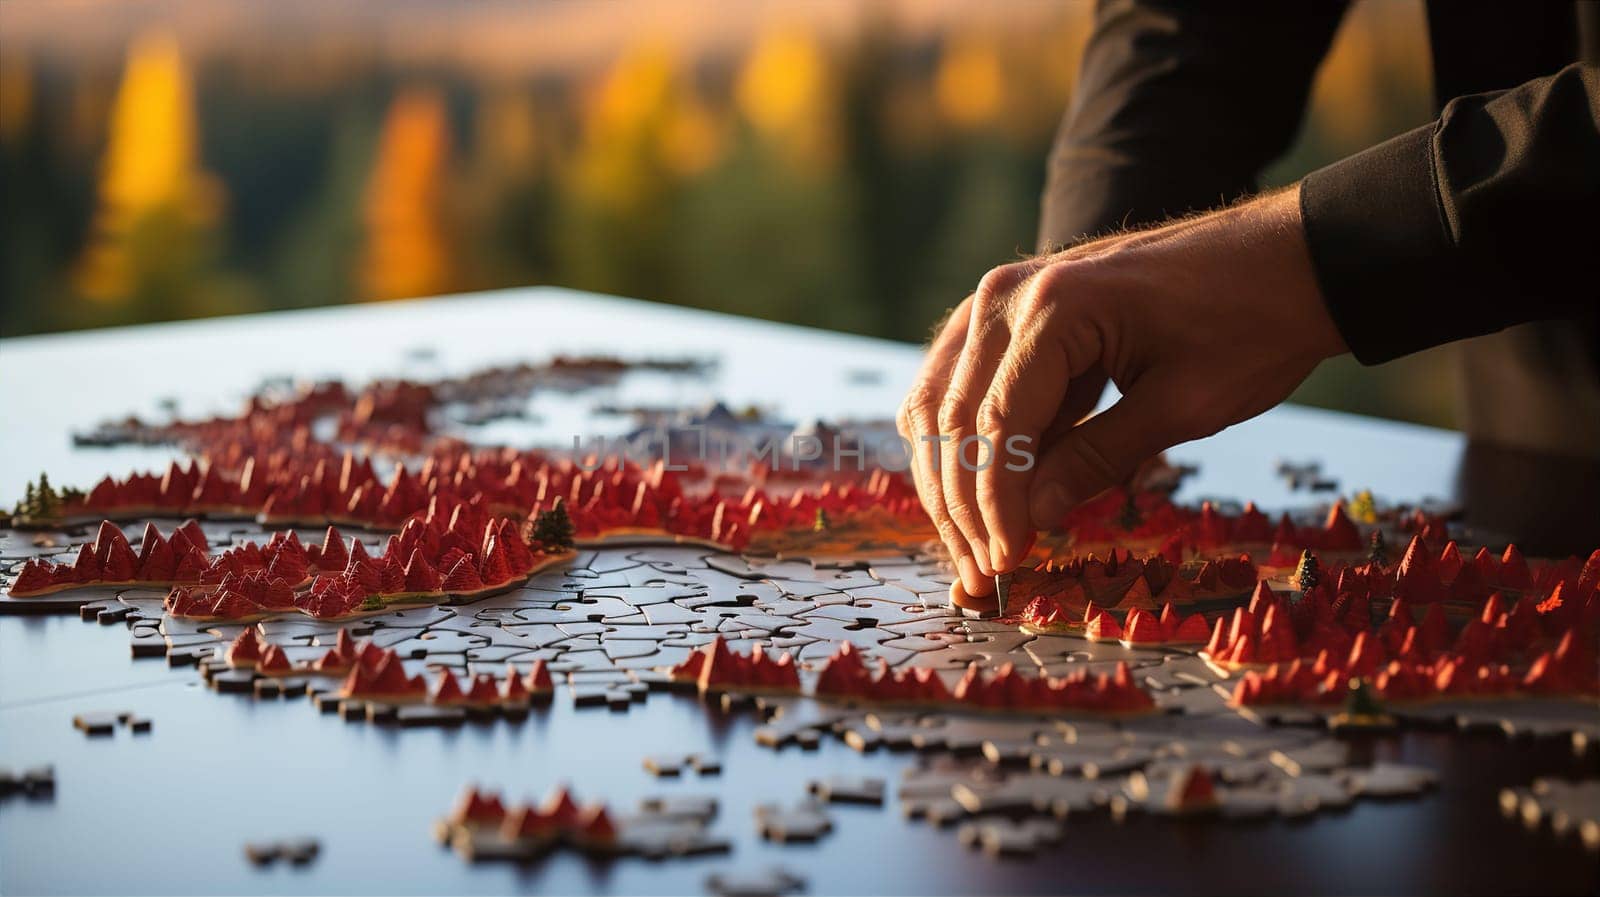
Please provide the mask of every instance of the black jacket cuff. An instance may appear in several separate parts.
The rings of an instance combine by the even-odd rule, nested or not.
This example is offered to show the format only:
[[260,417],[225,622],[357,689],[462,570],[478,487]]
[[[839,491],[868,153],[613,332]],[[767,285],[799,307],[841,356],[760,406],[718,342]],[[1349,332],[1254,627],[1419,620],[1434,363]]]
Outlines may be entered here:
[[1364,364],[1376,364],[1468,334],[1470,326],[1458,335],[1449,323],[1452,285],[1440,281],[1441,274],[1456,267],[1447,262],[1454,249],[1438,199],[1431,146],[1434,126],[1430,123],[1307,175],[1301,185],[1301,212],[1314,269],[1330,315],[1355,357]]

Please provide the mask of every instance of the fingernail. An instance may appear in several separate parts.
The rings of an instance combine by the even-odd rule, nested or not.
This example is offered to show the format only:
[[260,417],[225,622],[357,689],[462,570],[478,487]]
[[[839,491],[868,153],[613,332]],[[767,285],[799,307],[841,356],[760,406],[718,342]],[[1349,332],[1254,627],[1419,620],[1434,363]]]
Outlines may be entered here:
[[987,546],[980,542],[973,542],[971,546],[976,565],[980,573],[986,577],[993,577],[996,573],[991,561]]
[[976,596],[987,595],[992,588],[992,580],[982,575],[971,556],[963,556],[957,562],[957,569],[964,589],[969,595]]
[[1052,529],[1059,525],[1062,519],[1070,509],[1069,501],[1064,489],[1057,483],[1051,482],[1035,491],[1030,500],[1031,516],[1036,527],[1042,529]]
[[1015,562],[1011,556],[1009,549],[998,536],[992,536],[990,542],[989,551],[992,568],[996,574],[1010,570],[1015,566]]

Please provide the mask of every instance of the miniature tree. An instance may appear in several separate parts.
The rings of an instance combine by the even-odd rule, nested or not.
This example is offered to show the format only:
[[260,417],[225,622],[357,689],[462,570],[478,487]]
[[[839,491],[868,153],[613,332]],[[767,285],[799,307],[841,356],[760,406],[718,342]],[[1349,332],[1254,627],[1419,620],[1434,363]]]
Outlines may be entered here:
[[1137,528],[1142,522],[1142,516],[1136,503],[1133,489],[1127,489],[1126,497],[1119,514],[1119,524],[1124,530],[1131,531]]
[[549,551],[571,550],[574,546],[575,527],[566,509],[564,499],[557,499],[551,509],[538,512],[532,526],[531,540]]
[[53,516],[59,504],[60,500],[58,495],[50,484],[46,473],[41,472],[35,498],[34,516],[47,517]]
[[37,492],[34,484],[31,480],[26,483],[24,499],[18,503],[15,509],[16,516],[23,517],[35,515],[37,500]]
[[1295,582],[1303,593],[1310,593],[1321,581],[1320,565],[1317,556],[1308,549],[1303,551],[1294,575]]
[[1385,710],[1366,681],[1360,677],[1350,679],[1344,711],[1348,716],[1360,718],[1370,718],[1385,716]]
[[1373,531],[1370,538],[1369,563],[1376,567],[1387,565],[1388,561],[1388,549],[1381,529]]
[[824,508],[818,506],[813,526],[813,532],[823,532],[828,530],[831,526],[830,518]]
[[1369,524],[1376,523],[1378,518],[1374,496],[1370,490],[1360,490],[1352,499],[1347,508],[1347,514],[1355,521]]

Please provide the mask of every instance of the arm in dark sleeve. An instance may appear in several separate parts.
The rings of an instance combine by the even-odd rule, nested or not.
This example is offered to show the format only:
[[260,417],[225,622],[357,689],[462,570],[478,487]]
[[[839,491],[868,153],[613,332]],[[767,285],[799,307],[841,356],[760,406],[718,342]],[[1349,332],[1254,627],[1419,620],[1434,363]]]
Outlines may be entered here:
[[1507,91],[1459,97],[1448,104],[1438,120],[1306,176],[1301,187],[1302,215],[1318,280],[1335,324],[1360,362],[1374,364],[1445,342],[1488,333],[1528,320],[1557,317],[1600,300],[1600,74],[1594,66],[1575,64]]
[[1061,125],[1051,157],[1038,245],[1044,250],[1120,227],[1147,224],[1190,211],[1216,207],[1255,189],[1259,171],[1285,151],[1299,127],[1311,82],[1344,13],[1344,2],[1192,2],[1161,0],[1100,0],[1071,105]]

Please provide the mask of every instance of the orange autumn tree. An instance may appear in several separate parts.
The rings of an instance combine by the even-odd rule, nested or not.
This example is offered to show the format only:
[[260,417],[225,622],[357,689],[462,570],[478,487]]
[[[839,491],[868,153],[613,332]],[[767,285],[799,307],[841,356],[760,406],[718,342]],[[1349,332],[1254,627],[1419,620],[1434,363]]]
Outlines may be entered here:
[[451,140],[444,98],[432,88],[410,88],[399,93],[390,104],[383,126],[375,165],[367,185],[362,215],[366,236],[358,271],[359,293],[365,299],[386,300],[447,292],[456,286],[454,258],[446,234],[446,192],[451,152]]

